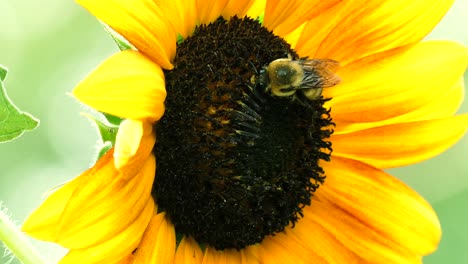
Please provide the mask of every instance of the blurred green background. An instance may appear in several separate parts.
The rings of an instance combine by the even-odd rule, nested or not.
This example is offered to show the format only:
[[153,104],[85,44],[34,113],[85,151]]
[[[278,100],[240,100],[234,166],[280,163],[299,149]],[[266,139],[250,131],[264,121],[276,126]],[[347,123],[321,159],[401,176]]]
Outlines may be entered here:
[[[9,209],[10,213],[19,225],[32,210],[39,205],[45,193],[53,187],[78,175],[92,164],[96,153],[95,147],[98,137],[94,128],[79,112],[90,110],[79,104],[68,94],[83,77],[107,57],[116,52],[117,48],[97,20],[72,1],[56,0],[33,1],[29,0],[0,0],[0,63],[10,68],[5,85],[10,97],[20,109],[28,112],[40,119],[41,123],[37,130],[25,134],[14,142],[0,145],[0,198]],[[391,171],[423,195],[434,207],[439,215],[444,234],[438,251],[425,259],[425,263],[434,264],[448,263],[453,264],[468,264],[468,138],[467,136],[461,142],[440,156],[416,165]],[[439,26],[432,32],[428,39],[449,39],[458,41],[468,45],[468,0],[456,0],[455,4]],[[33,241],[53,264],[66,252],[57,246],[45,243]],[[9,257],[3,257],[0,248],[0,264],[8,262]],[[468,105],[466,101],[459,112],[468,112]],[[18,263],[15,259],[12,263]]]

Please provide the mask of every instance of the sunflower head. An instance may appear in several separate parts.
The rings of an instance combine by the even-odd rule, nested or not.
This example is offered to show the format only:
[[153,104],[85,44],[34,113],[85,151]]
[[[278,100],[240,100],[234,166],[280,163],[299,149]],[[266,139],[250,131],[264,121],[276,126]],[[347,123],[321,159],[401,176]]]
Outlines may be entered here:
[[[285,227],[296,222],[302,216],[302,207],[310,204],[312,194],[324,180],[323,172],[319,165],[319,160],[329,160],[332,145],[326,140],[331,134],[331,119],[328,111],[323,107],[324,99],[310,101],[304,98],[272,96],[263,84],[251,83],[252,77],[272,61],[292,53],[290,45],[261,26],[259,22],[249,18],[241,19],[234,17],[228,21],[221,19],[207,25],[196,28],[195,33],[178,46],[173,69],[165,72],[168,95],[165,102],[166,110],[162,119],[155,124],[157,142],[154,151],[157,161],[156,179],[152,193],[161,212],[165,211],[180,233],[194,237],[199,243],[205,243],[218,249],[233,248],[239,249],[262,241],[265,236],[283,231]],[[220,39],[218,32],[225,32]]]

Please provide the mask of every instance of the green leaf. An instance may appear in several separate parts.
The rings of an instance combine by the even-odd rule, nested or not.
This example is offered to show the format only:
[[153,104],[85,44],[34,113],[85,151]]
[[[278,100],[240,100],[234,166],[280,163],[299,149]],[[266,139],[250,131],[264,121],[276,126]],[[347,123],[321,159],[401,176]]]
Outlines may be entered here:
[[107,25],[103,23],[102,23],[105,29],[113,39],[117,45],[120,50],[122,51],[126,50],[133,49],[133,48],[130,43],[126,40],[120,35]]
[[7,71],[4,67],[0,67],[0,134],[0,143],[10,141],[18,137],[28,130],[32,130],[36,128],[39,124],[39,120],[38,120],[28,113],[20,111],[12,102],[7,95],[3,84],[3,80],[5,79]]

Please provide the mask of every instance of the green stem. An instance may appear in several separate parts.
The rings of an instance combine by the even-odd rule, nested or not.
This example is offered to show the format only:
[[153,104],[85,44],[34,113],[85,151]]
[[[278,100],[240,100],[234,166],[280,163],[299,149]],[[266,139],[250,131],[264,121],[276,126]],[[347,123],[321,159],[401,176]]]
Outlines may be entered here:
[[23,233],[12,222],[6,214],[6,210],[2,208],[0,202],[0,239],[13,254],[24,264],[44,264],[46,263],[40,256]]

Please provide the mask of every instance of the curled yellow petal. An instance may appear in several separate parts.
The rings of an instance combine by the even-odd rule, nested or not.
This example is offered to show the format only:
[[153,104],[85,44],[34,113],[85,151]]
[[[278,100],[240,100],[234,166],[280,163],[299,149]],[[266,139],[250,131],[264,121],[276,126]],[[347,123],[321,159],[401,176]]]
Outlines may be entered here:
[[131,177],[139,171],[151,153],[155,143],[155,134],[152,128],[152,124],[146,121],[127,120],[122,121],[117,134],[114,155],[114,159],[115,167],[122,172],[124,177]]
[[73,91],[73,95],[82,102],[90,106],[99,111],[107,113],[124,118],[139,120],[143,119],[147,119],[153,122],[161,117],[164,112],[164,102],[166,95],[164,75],[161,68],[148,59],[140,53],[135,51],[123,51],[112,56],[104,62],[78,85]]
[[87,9],[94,15],[123,36],[141,52],[146,55],[157,64],[166,69],[173,69],[171,61],[175,56],[176,48],[176,33],[163,12],[152,0],[137,0],[133,1],[121,0],[95,1],[96,0],[77,0],[77,2]]

